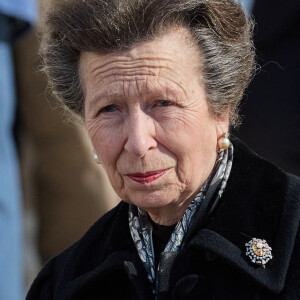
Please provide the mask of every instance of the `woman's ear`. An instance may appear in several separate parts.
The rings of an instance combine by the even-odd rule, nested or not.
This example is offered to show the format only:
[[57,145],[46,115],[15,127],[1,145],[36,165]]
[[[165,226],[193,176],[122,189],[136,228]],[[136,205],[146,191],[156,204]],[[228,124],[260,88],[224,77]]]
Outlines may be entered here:
[[219,138],[225,134],[225,133],[229,132],[229,115],[225,113],[223,114],[214,115],[216,127],[216,133],[218,138]]

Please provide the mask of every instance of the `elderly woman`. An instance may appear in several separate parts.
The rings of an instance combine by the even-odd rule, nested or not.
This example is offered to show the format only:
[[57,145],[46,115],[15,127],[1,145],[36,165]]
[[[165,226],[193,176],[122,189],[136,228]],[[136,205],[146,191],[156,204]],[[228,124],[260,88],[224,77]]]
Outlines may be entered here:
[[237,125],[237,107],[253,71],[254,53],[251,41],[252,24],[245,16],[240,5],[232,0],[70,0],[61,2],[48,14],[42,48],[45,68],[54,92],[69,109],[81,116],[95,151],[95,160],[103,165],[114,189],[123,201],[99,220],[79,241],[46,265],[31,287],[27,299],[257,299],[300,299],[300,242],[298,230],[300,214],[300,180],[259,157],[234,137],[228,137],[229,125]]

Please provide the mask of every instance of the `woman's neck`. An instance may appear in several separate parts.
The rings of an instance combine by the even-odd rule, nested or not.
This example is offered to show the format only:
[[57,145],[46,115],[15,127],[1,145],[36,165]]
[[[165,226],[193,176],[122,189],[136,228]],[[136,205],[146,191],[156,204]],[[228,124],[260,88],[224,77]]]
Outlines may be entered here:
[[149,215],[152,221],[160,225],[169,226],[178,223],[182,218],[188,207],[195,197],[197,193],[194,194],[186,200],[181,202],[180,201],[174,202],[176,203],[173,202],[166,206],[157,208],[149,208],[145,209]]

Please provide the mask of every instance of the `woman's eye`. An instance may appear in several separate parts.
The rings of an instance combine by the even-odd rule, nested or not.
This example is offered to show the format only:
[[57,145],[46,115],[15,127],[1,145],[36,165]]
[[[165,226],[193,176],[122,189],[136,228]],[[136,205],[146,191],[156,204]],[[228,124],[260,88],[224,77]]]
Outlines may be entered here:
[[172,101],[164,100],[159,100],[158,103],[159,106],[168,106],[173,105],[173,102]]
[[99,111],[102,112],[114,112],[116,110],[116,106],[114,105],[109,105],[104,107]]

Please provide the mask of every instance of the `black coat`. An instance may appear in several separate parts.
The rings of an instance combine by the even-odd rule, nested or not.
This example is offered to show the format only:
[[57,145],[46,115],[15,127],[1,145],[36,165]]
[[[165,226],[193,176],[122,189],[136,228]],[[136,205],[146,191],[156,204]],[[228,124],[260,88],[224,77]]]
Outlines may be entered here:
[[[205,225],[198,229],[182,251],[176,257],[170,253],[159,259],[163,270],[160,274],[160,292],[157,299],[244,299],[281,299],[292,300],[300,299],[300,237],[298,229],[300,214],[300,178],[285,173],[272,164],[264,160],[251,151],[242,143],[234,139],[234,157],[232,171],[226,189],[217,207]],[[98,299],[154,299],[146,274],[131,238],[128,223],[128,205],[122,201],[118,206],[102,217],[79,241],[57,257],[53,258],[44,268],[34,282],[26,299],[31,300],[41,299],[45,300],[82,299],[87,300]],[[252,263],[245,254],[245,243],[254,237],[265,239],[273,249],[273,259],[267,264],[265,269]],[[174,261],[172,268],[169,268],[171,261]]]

